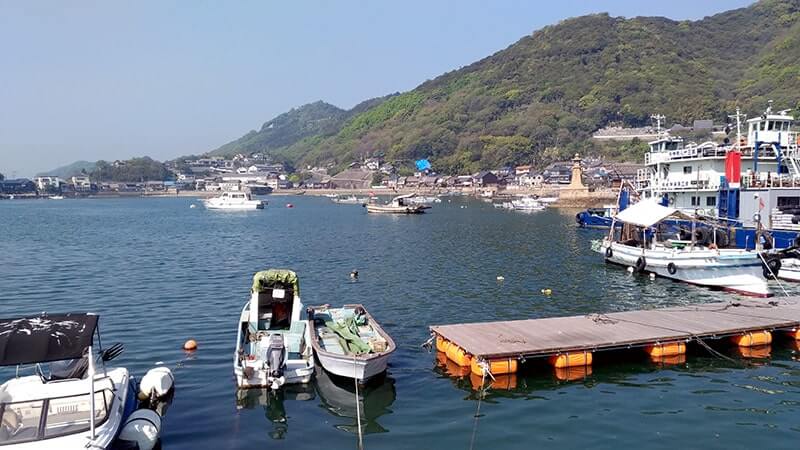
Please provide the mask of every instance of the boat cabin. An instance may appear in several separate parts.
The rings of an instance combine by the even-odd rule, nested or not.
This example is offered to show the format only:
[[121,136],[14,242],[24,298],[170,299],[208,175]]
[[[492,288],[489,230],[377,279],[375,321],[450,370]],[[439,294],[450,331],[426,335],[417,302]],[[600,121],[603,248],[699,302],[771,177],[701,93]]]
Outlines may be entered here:
[[788,110],[781,111],[776,114],[773,114],[770,106],[761,116],[747,120],[747,146],[753,148],[767,144],[778,145],[783,149],[796,144],[796,133],[792,133],[792,128],[793,117],[788,115]]

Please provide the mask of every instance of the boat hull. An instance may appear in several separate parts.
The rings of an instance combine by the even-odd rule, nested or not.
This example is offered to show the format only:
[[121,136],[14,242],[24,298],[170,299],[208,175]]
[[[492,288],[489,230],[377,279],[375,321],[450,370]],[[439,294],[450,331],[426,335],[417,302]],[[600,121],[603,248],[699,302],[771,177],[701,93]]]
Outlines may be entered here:
[[424,213],[426,208],[419,206],[401,206],[375,205],[368,204],[366,206],[368,213],[396,214],[420,214]]
[[707,287],[717,288],[757,297],[768,297],[772,295],[769,291],[767,281],[763,275],[763,268],[757,253],[740,250],[707,250],[681,251],[674,249],[645,249],[604,241],[600,249],[607,262],[635,268],[640,264],[640,258],[644,257],[645,264],[642,271],[655,274],[662,277]]
[[[300,360],[296,361],[289,360],[284,370],[285,384],[302,384],[309,383],[314,373],[314,365],[313,361]],[[250,388],[271,388],[272,382],[268,374],[268,370],[262,369],[253,369],[251,374],[245,375],[245,368],[239,365],[235,367],[235,373],[238,387],[243,389]]]
[[382,374],[386,371],[389,357],[392,353],[384,353],[377,357],[366,360],[315,350],[315,355],[320,366],[330,373],[334,375],[346,378],[356,379],[360,382],[364,383],[376,376]]

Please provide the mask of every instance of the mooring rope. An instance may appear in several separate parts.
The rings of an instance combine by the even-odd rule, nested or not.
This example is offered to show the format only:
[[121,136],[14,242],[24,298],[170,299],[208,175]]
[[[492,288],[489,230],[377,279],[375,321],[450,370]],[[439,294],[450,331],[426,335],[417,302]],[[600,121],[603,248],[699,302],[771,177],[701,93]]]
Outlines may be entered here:
[[477,405],[476,412],[474,416],[474,422],[472,434],[470,444],[470,450],[474,449],[474,445],[477,432],[478,425],[480,414],[481,401],[484,394],[484,386],[486,377],[487,369],[484,367],[482,367],[482,374],[481,383],[480,387],[478,391],[478,400]]
[[357,355],[353,354],[354,368],[354,377],[355,393],[356,413],[357,417],[358,437],[358,450],[364,450],[363,441],[361,419],[360,407],[359,396],[359,390],[357,372],[357,361],[356,356]]
[[778,278],[777,273],[773,272],[772,268],[768,265],[763,253],[759,252],[758,254],[764,265],[769,272],[772,276],[775,281],[776,281],[786,297],[790,297],[790,296]]

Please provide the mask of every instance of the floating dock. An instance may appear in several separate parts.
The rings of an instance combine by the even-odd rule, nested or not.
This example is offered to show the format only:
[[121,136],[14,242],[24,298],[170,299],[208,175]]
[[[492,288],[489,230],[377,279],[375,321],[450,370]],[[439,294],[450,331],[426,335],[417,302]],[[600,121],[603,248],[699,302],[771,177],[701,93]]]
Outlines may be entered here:
[[705,344],[705,340],[729,339],[732,344],[744,348],[769,346],[772,341],[772,332],[784,332],[792,339],[800,339],[800,296],[769,301],[743,300],[645,310],[537,319],[431,326],[430,329],[436,340],[436,349],[460,367],[470,367],[473,374],[504,374],[515,373],[519,364],[530,358],[547,358],[556,369],[591,366],[593,353],[598,351],[642,348],[654,359],[685,355],[687,344],[695,341]]

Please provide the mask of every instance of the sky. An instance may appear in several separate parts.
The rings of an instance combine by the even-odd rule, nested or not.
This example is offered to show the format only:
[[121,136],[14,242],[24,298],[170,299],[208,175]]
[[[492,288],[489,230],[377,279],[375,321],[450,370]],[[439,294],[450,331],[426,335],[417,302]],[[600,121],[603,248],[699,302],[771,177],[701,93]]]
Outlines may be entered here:
[[605,11],[614,16],[664,16],[674,19],[696,19],[752,3],[739,0],[672,0],[668,2],[559,0],[554,2],[510,0],[282,1],[122,1],[0,0],[0,172],[9,177],[27,177],[79,160],[114,160],[146,155],[161,160],[206,152],[237,138],[291,108],[320,99],[346,109],[366,99],[410,89],[445,72],[462,67],[502,49],[538,29],[570,17]]

